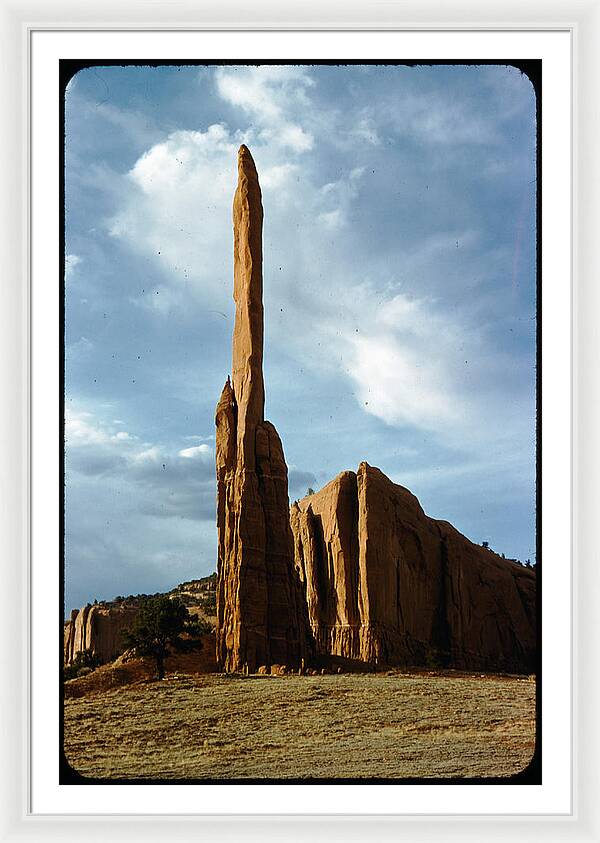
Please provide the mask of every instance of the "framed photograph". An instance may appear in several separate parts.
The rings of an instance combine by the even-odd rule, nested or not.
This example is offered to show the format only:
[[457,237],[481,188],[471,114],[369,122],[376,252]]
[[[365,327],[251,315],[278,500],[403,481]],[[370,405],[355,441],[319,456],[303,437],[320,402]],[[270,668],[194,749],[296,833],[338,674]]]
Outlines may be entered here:
[[127,26],[21,24],[27,54],[14,55],[26,87],[23,133],[28,142],[27,279],[14,298],[24,304],[22,371],[30,400],[19,408],[30,423],[20,481],[29,491],[22,571],[10,574],[23,593],[20,715],[28,750],[20,759],[23,787],[6,791],[11,835],[28,825],[108,823],[141,834],[315,835],[391,839],[409,821],[415,837],[431,835],[445,817],[444,836],[504,835],[512,822],[518,832],[593,839],[593,805],[581,802],[586,786],[574,765],[574,676],[573,588],[586,579],[572,548],[572,395],[581,395],[572,368],[574,290],[573,227],[575,105],[586,89],[573,74],[573,56],[586,57],[577,20],[494,26],[341,19],[334,25],[303,12],[303,22],[222,20]]

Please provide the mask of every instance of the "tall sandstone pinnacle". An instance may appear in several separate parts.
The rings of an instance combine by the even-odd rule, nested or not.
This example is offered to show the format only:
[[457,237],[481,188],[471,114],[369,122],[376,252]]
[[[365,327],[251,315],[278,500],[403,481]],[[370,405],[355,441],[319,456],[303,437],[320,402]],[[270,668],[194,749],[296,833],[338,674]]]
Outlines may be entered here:
[[264,419],[262,234],[263,212],[260,186],[254,161],[246,146],[241,146],[238,155],[238,183],[233,205],[234,249],[234,299],[236,308],[232,347],[232,379],[226,382],[216,409],[217,527],[218,533],[216,657],[220,668],[227,672],[249,670],[280,663],[295,668],[311,658],[312,650],[307,608],[294,561],[294,549],[289,517],[288,476],[282,445],[274,425]]

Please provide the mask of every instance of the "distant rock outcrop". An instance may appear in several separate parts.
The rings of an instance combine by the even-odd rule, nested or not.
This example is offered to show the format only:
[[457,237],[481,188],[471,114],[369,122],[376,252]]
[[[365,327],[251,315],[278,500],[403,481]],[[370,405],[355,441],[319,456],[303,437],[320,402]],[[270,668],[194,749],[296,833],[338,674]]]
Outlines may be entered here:
[[232,381],[227,380],[216,409],[217,524],[218,530],[217,599],[217,662],[224,671],[253,670],[276,663],[294,667],[309,657],[311,645],[306,608],[294,566],[292,537],[290,528],[287,469],[280,439],[273,425],[264,419],[262,261],[262,231],[263,213],[260,187],[254,162],[247,147],[241,146],[238,156],[238,183],[233,206],[234,245],[234,298],[236,307],[232,355]]
[[[126,648],[121,633],[131,625],[141,603],[148,595],[131,595],[128,597],[87,605],[79,610],[75,609],[71,611],[70,619],[64,623],[64,665],[72,664],[78,652],[89,650],[102,664],[111,661],[124,652]],[[216,574],[183,583],[168,592],[169,596],[177,597],[185,604],[191,615],[199,616],[209,621],[214,619]]]
[[536,635],[536,573],[474,544],[446,522],[427,518],[414,494],[389,480],[381,471],[362,462],[356,473],[343,472],[319,492],[292,504],[290,515],[295,547],[295,563],[305,589],[308,612],[318,652],[372,663],[443,666],[474,670],[530,672],[535,669]]
[[71,664],[78,652],[89,650],[103,663],[110,661],[122,653],[125,649],[121,634],[131,623],[137,611],[137,607],[128,607],[116,605],[87,605],[81,609],[72,611],[70,620],[65,624],[64,635],[64,661],[65,665]]

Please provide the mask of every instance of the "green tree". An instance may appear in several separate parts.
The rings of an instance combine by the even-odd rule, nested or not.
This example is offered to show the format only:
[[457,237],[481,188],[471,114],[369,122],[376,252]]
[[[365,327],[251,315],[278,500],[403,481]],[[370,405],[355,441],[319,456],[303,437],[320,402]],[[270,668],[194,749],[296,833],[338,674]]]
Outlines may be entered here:
[[[123,636],[125,643],[135,651],[136,655],[154,658],[159,679],[163,679],[165,674],[165,661],[171,650],[188,651],[202,647],[199,637],[205,630],[201,624],[192,618],[183,602],[178,597],[170,598],[163,594],[144,600],[129,629],[124,631]],[[187,638],[181,638],[185,633]]]

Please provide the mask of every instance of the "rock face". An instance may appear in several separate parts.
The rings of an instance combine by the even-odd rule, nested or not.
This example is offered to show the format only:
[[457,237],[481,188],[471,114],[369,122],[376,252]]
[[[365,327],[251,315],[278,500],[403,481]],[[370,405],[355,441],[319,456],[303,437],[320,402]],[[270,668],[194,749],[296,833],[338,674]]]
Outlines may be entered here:
[[137,611],[137,607],[89,605],[79,610],[73,610],[69,621],[64,624],[64,662],[66,666],[72,663],[77,653],[81,651],[89,650],[103,662],[111,661],[124,651],[125,647],[121,638],[122,631],[130,625]]
[[295,667],[311,657],[311,639],[305,602],[294,564],[293,541],[290,527],[287,470],[281,441],[273,425],[264,419],[262,268],[262,231],[263,213],[260,187],[254,162],[247,147],[241,146],[238,156],[238,183],[233,206],[234,246],[234,299],[236,307],[232,354],[232,380],[227,380],[216,409],[217,526],[218,534],[216,655],[219,666],[226,671],[253,670],[277,664]]
[[391,482],[381,471],[363,462],[355,472],[344,472],[317,493],[293,504],[289,515],[294,538],[296,567],[305,589],[309,617],[318,652],[372,663],[434,665],[474,670],[529,672],[534,671],[536,642],[535,573],[470,542],[447,522],[427,518],[414,494]]

